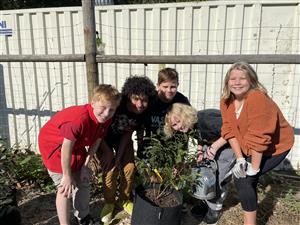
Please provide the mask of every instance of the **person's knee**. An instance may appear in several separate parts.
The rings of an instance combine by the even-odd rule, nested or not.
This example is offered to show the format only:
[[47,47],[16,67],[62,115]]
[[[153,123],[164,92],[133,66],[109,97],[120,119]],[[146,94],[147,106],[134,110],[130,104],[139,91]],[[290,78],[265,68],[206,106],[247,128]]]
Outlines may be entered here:
[[248,211],[255,211],[257,208],[257,197],[255,188],[250,181],[244,178],[240,178],[242,179],[237,179],[233,180],[235,181],[236,190],[239,196],[243,210]]
[[257,209],[257,202],[255,201],[250,201],[252,202],[243,201],[245,202],[241,202],[242,209],[247,212],[256,211]]

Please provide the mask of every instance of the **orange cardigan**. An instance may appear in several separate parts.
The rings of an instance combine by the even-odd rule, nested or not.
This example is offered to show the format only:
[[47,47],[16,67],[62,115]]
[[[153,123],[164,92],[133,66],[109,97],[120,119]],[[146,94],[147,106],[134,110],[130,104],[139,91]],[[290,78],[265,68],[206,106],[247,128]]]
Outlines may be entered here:
[[222,98],[220,105],[223,122],[221,132],[222,137],[227,140],[236,137],[244,154],[248,156],[251,155],[251,150],[259,152],[263,152],[264,155],[277,155],[289,150],[293,146],[294,140],[294,134],[293,129],[286,120],[279,108],[273,100],[260,91],[256,90],[250,90],[245,98],[242,110],[238,119],[236,119],[233,101],[226,104]]

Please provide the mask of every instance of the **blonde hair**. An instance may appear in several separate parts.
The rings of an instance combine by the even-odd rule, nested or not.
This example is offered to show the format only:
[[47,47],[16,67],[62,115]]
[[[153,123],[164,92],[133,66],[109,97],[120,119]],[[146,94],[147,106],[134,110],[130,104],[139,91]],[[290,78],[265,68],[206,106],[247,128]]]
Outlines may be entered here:
[[102,85],[98,85],[95,89],[94,87],[93,93],[92,102],[103,101],[112,103],[114,105],[118,105],[120,104],[121,96],[120,92],[114,87],[112,85],[106,84],[100,84]]
[[170,122],[171,117],[175,117],[181,120],[184,126],[190,129],[192,129],[194,125],[197,121],[197,110],[191,106],[185,104],[179,103],[174,103],[171,107],[171,108],[166,115],[165,119],[164,132],[165,133],[167,137],[169,137],[173,136],[174,130],[172,127],[171,120]]
[[267,95],[267,91],[265,87],[259,82],[257,74],[255,71],[252,66],[245,62],[236,62],[229,68],[224,79],[224,84],[222,97],[226,102],[233,98],[233,94],[230,91],[228,84],[230,77],[231,71],[234,70],[241,70],[245,72],[250,84],[250,89],[259,90],[263,92],[263,93]]

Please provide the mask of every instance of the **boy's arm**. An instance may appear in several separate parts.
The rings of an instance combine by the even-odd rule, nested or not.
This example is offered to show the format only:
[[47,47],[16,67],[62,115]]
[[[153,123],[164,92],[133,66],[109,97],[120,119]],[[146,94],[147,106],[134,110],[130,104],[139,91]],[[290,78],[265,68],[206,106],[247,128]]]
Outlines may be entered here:
[[140,146],[143,144],[144,134],[145,130],[144,126],[143,128],[139,129],[136,131],[137,141],[137,145]]
[[119,167],[125,151],[129,144],[131,140],[132,134],[134,132],[130,131],[127,131],[129,132],[125,132],[122,136],[118,147],[115,164],[116,167]]
[[62,172],[63,174],[61,182],[59,186],[58,191],[66,197],[69,198],[71,197],[73,186],[72,174],[71,169],[71,164],[72,150],[74,146],[75,142],[67,139],[65,137],[62,144],[61,153],[61,160]]
[[100,144],[102,139],[100,138],[98,138],[94,143],[88,150],[88,154],[85,160],[84,164],[81,169],[81,172],[80,177],[82,181],[85,180],[89,181],[90,177],[92,173],[92,172],[88,166],[89,163],[91,159],[96,152]]
[[88,164],[90,160],[96,152],[98,149],[102,140],[101,138],[98,138],[90,148],[89,147],[88,154],[85,161],[84,166],[88,166]]
[[114,161],[114,155],[113,151],[107,144],[105,140],[106,139],[103,139],[100,145],[100,150],[101,151],[97,152],[98,159],[100,160],[101,167],[103,172],[106,172],[112,169]]

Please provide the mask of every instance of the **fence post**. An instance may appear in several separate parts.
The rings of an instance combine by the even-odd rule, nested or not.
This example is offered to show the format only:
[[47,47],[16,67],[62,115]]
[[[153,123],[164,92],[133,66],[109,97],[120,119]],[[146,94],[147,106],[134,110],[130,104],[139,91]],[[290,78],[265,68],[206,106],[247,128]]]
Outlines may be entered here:
[[86,70],[87,76],[88,96],[90,101],[92,96],[92,95],[94,87],[95,87],[99,84],[98,73],[98,68],[96,60],[96,50],[95,31],[96,33],[95,26],[95,7],[94,0],[82,0],[82,6],[83,22],[84,36],[85,50],[85,54]]

